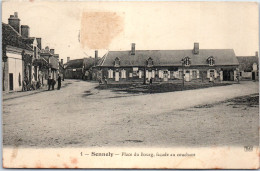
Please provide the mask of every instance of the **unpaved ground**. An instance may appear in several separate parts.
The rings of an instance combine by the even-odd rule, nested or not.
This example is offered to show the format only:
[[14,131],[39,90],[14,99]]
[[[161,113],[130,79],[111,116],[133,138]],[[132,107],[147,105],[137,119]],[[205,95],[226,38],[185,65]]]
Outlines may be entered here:
[[177,92],[143,95],[114,92],[107,90],[95,90],[97,84],[82,81],[68,80],[69,85],[59,91],[47,91],[40,93],[23,97],[7,99],[3,101],[3,146],[41,147],[69,147],[110,146],[157,146],[161,147],[180,146],[203,146],[226,145],[237,145],[241,146],[258,144],[258,105],[254,104],[251,106],[241,104],[236,107],[226,100],[239,96],[245,96],[258,93],[258,82],[241,82],[241,84]]

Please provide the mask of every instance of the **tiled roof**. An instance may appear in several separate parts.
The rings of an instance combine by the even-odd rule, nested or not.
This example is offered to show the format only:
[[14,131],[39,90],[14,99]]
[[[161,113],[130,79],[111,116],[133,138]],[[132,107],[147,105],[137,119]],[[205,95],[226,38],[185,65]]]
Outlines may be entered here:
[[24,41],[21,35],[12,27],[8,24],[2,23],[2,40],[3,44],[8,45],[19,48],[31,51],[33,51],[33,49],[25,42]]
[[81,68],[83,67],[83,59],[76,59],[74,60],[69,60],[71,61],[67,62],[67,66],[66,69]]
[[23,38],[23,41],[26,43],[31,45],[31,43],[32,45],[35,39],[34,37],[30,37],[28,38]]
[[207,61],[208,57],[213,56],[215,60],[215,65],[239,65],[233,49],[200,49],[198,54],[194,55],[192,50],[136,50],[135,55],[131,55],[129,51],[110,51],[102,58],[98,64],[98,66],[102,66],[106,67],[110,66],[114,66],[114,61],[117,56],[120,61],[120,66],[144,66],[147,60],[150,56],[153,60],[153,66],[181,66],[181,60],[186,56],[190,57],[191,65],[208,65]]
[[237,56],[237,57],[239,64],[239,70],[243,71],[247,71],[249,72],[253,70],[253,65],[254,63],[258,64],[259,62],[257,61],[259,61],[258,57],[254,56]]

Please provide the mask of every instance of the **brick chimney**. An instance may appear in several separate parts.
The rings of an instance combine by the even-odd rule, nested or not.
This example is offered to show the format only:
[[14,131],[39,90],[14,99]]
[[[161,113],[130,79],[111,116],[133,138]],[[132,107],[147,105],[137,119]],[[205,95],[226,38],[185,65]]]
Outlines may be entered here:
[[199,43],[196,43],[195,41],[194,46],[193,53],[195,54],[199,54]]
[[60,64],[63,65],[63,59],[61,59]]
[[41,50],[42,49],[41,42],[41,38],[36,38],[37,42],[37,47]]
[[14,15],[10,15],[9,19],[8,20],[8,24],[14,28],[19,34],[20,32],[20,19],[18,17],[18,13],[16,12],[15,11]]
[[55,51],[54,49],[50,49],[50,53],[54,55]]
[[132,43],[131,46],[131,55],[135,55],[135,43]]
[[97,66],[98,60],[98,50],[95,50],[95,57],[94,62],[94,66]]
[[28,38],[30,35],[29,31],[30,29],[28,25],[21,25],[21,35],[26,38]]
[[256,51],[255,54],[256,57],[258,57],[258,51]]
[[67,64],[70,60],[70,57],[67,57]]

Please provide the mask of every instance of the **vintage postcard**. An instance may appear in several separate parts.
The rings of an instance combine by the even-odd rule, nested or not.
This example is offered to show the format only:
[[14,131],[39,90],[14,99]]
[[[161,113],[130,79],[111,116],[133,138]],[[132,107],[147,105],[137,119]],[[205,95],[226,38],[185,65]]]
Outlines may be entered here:
[[2,1],[2,96],[3,168],[82,168],[161,169],[259,169],[259,19],[258,2],[175,2],[69,1],[6,1]]

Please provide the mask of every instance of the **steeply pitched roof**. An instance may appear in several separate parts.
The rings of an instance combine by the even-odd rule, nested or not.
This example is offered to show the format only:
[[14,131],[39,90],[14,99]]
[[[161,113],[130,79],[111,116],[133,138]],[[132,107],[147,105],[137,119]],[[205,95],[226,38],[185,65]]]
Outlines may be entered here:
[[147,60],[150,56],[153,60],[153,66],[181,66],[181,60],[186,56],[190,57],[191,65],[208,65],[207,61],[208,57],[213,56],[215,60],[215,65],[239,65],[237,60],[233,49],[200,49],[197,55],[193,54],[192,50],[136,50],[135,55],[131,55],[129,51],[111,51],[106,54],[99,62],[98,66],[113,66],[115,58],[118,57],[120,61],[120,66],[144,66]]
[[83,68],[83,59],[76,59],[74,60],[69,60],[71,61],[67,62],[67,66],[66,69],[82,68]]
[[13,27],[8,24],[2,23],[2,39],[3,45],[8,45],[19,48],[31,51],[33,51],[33,49],[24,41],[22,37]]
[[253,70],[253,64],[256,63],[257,65],[259,60],[258,57],[254,56],[237,56],[237,57],[239,64],[239,70],[241,71],[245,71],[249,72]]

